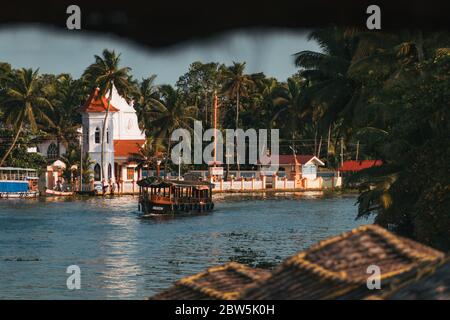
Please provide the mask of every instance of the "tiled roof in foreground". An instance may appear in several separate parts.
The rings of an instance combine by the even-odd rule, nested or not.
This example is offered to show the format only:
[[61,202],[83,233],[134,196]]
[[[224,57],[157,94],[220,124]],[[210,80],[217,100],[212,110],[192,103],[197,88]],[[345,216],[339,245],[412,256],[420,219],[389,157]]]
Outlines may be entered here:
[[256,281],[268,277],[270,272],[260,269],[254,269],[238,263],[233,262],[223,265],[209,268],[204,272],[184,278],[175,283],[172,287],[150,298],[154,300],[193,300],[216,299],[225,300],[232,299],[236,299],[240,292]]
[[401,300],[450,300],[450,258],[448,257],[432,264],[420,269],[416,272],[400,278],[398,283],[393,283],[389,289],[381,296],[370,296],[366,299],[378,299]]
[[258,281],[247,289],[240,295],[239,299],[359,299],[375,294],[374,290],[367,289],[367,280],[370,275],[366,270],[371,265],[379,266],[381,273],[381,284],[382,290],[375,290],[377,294],[381,294],[397,276],[423,268],[443,258],[445,254],[408,239],[396,236],[384,229],[375,225],[366,225],[332,238],[325,240],[286,260],[266,279]]

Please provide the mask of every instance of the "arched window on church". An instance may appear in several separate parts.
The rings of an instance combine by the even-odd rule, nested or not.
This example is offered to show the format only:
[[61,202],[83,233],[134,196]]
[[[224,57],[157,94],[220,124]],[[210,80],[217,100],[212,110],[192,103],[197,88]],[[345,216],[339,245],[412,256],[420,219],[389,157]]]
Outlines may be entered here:
[[108,179],[111,179],[112,177],[112,168],[111,164],[108,164]]
[[101,179],[101,169],[99,164],[97,163],[94,167],[94,180],[96,181],[100,181]]
[[100,129],[97,127],[95,130],[95,135],[94,140],[95,138],[95,143],[98,144],[100,143]]
[[110,142],[110,134],[109,127],[106,132],[106,143],[109,144]]
[[48,148],[47,151],[47,158],[51,160],[54,160],[58,158],[58,148],[56,144],[55,143],[51,143]]

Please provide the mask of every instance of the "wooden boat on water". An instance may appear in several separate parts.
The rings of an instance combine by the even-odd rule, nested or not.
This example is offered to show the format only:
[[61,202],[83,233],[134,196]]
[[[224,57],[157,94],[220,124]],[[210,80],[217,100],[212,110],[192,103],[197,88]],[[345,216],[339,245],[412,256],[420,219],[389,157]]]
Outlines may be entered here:
[[49,196],[73,196],[74,194],[74,192],[68,191],[59,191],[48,189],[46,189],[46,195]]
[[36,170],[32,169],[25,168],[5,167],[0,167],[0,198],[6,199],[13,198],[34,198],[38,197],[39,193],[38,188],[38,179]]
[[154,177],[149,177],[138,182],[139,190],[139,210],[146,215],[174,214],[191,213],[200,213],[212,211],[214,208],[214,204],[212,200],[212,192],[213,184],[205,181],[195,181],[165,180]]

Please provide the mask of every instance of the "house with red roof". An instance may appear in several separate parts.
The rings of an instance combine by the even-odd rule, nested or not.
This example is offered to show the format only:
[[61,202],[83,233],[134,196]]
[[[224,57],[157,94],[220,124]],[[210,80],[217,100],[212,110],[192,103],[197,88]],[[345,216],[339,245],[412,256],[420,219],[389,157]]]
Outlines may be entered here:
[[275,172],[266,172],[266,168],[275,166],[274,167],[278,168],[277,174],[283,173],[284,176],[292,180],[296,180],[301,177],[312,180],[316,179],[317,175],[317,170],[319,166],[324,166],[325,164],[317,157],[313,155],[280,155],[276,156],[271,156],[269,162],[270,160],[270,165],[260,165],[260,170],[263,175],[273,175]]
[[343,163],[339,168],[338,170],[343,173],[349,173],[361,171],[361,170],[376,166],[381,166],[383,161],[379,160],[347,160],[343,162]]
[[137,115],[132,103],[127,102],[124,98],[119,95],[115,87],[113,87],[109,108],[109,114],[105,130],[104,165],[103,172],[104,176],[102,176],[101,163],[101,144],[103,125],[108,104],[107,96],[100,96],[100,91],[98,88],[94,90],[84,105],[79,111],[82,116],[83,144],[83,152],[89,154],[91,159],[94,163],[92,169],[94,173],[94,181],[117,182],[125,186],[123,191],[125,192],[132,187],[139,177],[137,170],[136,171],[137,164],[129,162],[129,158],[131,154],[139,153],[140,148],[145,144],[145,135],[139,128]]

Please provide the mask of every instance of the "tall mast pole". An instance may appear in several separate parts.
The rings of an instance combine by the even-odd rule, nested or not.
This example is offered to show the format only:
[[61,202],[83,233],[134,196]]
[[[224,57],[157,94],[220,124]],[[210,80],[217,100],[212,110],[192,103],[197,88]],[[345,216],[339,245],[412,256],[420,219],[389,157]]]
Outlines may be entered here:
[[216,165],[216,153],[217,147],[217,114],[218,104],[218,100],[217,95],[215,90],[214,92],[214,168]]

